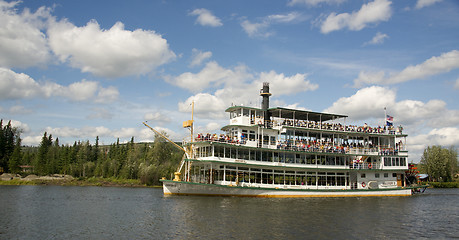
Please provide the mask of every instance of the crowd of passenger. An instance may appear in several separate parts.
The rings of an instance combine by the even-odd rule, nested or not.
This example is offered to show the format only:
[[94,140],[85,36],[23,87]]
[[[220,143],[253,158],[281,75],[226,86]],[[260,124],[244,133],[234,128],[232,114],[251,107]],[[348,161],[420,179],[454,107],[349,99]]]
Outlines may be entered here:
[[244,138],[243,136],[241,141],[236,137],[232,137],[228,135],[224,134],[211,134],[209,133],[205,134],[199,133],[195,139],[195,141],[205,141],[220,142],[234,144],[245,144],[246,140],[245,136]]
[[289,150],[298,151],[315,152],[330,153],[345,153],[356,152],[363,153],[378,152],[379,155],[396,155],[401,147],[401,143],[396,144],[396,148],[378,146],[371,143],[364,144],[360,143],[349,143],[345,142],[342,144],[334,144],[330,141],[320,141],[312,140],[314,141],[304,140],[297,140],[294,142],[290,140],[280,141],[277,144],[277,149]]
[[305,128],[314,129],[330,130],[346,132],[359,132],[363,133],[384,134],[402,134],[403,128],[402,126],[397,127],[391,126],[387,126],[369,127],[366,122],[363,126],[351,125],[343,125],[340,123],[322,123],[314,121],[313,121],[285,119],[277,124],[279,126],[289,126]]
[[[396,144],[395,149],[394,147],[378,146],[368,142],[364,144],[360,142],[356,143],[357,142],[350,143],[346,142],[342,143],[333,143],[332,141],[299,139],[295,139],[295,141],[291,140],[278,141],[277,144],[272,142],[272,145],[276,144],[277,149],[297,151],[330,153],[350,153],[354,152],[363,153],[378,152],[379,155],[397,155],[400,148],[402,148],[402,141]],[[209,133],[205,134],[199,133],[195,139],[195,141],[206,141],[227,143],[237,145],[242,145],[246,143],[247,139],[248,138],[243,134],[241,140],[236,137],[232,137],[225,134],[211,134]],[[269,144],[265,142],[264,144]]]

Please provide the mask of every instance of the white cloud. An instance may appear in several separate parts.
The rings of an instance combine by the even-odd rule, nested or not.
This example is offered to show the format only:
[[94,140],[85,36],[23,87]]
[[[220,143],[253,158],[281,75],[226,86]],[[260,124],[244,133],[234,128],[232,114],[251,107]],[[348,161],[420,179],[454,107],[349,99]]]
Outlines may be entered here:
[[193,67],[201,65],[204,61],[208,59],[212,56],[212,52],[208,51],[207,52],[203,52],[200,50],[193,48],[192,51],[192,60],[190,64],[190,67]]
[[443,0],[418,0],[415,7],[417,9],[421,9],[421,8],[429,6],[434,4],[438,2],[440,2]]
[[265,30],[269,27],[269,23],[265,22],[257,23],[253,23],[248,20],[244,20],[241,24],[241,26],[245,32],[250,36],[248,37],[268,37],[272,35],[274,34],[272,32],[268,32]]
[[238,82],[242,81],[242,79],[246,78],[248,74],[244,66],[239,66],[233,69],[226,69],[218,65],[218,62],[212,61],[207,63],[205,67],[198,73],[194,74],[195,73],[187,72],[182,74],[176,77],[166,77],[167,81],[176,85],[194,92],[204,91],[203,90],[212,86],[215,87],[221,86],[224,83],[229,81]]
[[30,10],[26,9],[21,13],[17,13],[15,7],[21,3],[19,1],[15,1],[8,3],[0,0],[0,66],[11,68],[14,67],[19,67],[23,68],[27,67],[44,65],[49,61],[51,57],[48,46],[46,36],[42,31],[44,27],[47,18],[49,18],[51,10],[49,8],[41,7],[35,12],[30,12]]
[[152,31],[138,29],[133,31],[125,30],[122,23],[118,22],[107,30],[101,29],[98,23],[94,20],[88,22],[86,26],[78,27],[65,20],[57,22],[52,20],[48,29],[49,44],[52,50],[59,58],[61,62],[69,62],[72,67],[81,69],[82,72],[89,72],[99,76],[114,78],[132,75],[141,75],[149,73],[159,66],[174,60],[176,56],[169,48],[167,41],[160,35]]
[[42,137],[42,135],[38,135],[36,136],[26,136],[22,138],[22,144],[28,146],[38,146],[40,144]]
[[459,145],[459,110],[448,110],[445,101],[434,99],[424,102],[413,100],[408,100],[396,101],[396,94],[395,90],[390,89],[378,86],[372,86],[358,90],[353,96],[340,98],[330,107],[324,110],[325,112],[346,114],[350,117],[350,122],[363,121],[377,125],[381,125],[385,123],[384,107],[387,107],[387,114],[393,116],[395,125],[402,125],[404,128],[404,133],[410,135],[408,142],[408,148],[410,152],[410,159],[418,162],[424,148],[428,145],[440,145],[444,146]]
[[395,117],[395,122],[405,125],[410,125],[414,128],[425,127],[435,128],[459,125],[459,110],[448,110],[444,101],[435,99],[429,101],[425,103],[417,100],[408,100],[396,101],[396,91],[385,87],[376,86],[372,86],[358,90],[354,95],[347,97],[343,97],[334,102],[332,106],[324,110],[325,112],[345,114],[354,120],[377,119],[383,119],[384,115],[384,108],[387,107],[387,113]]
[[262,82],[270,82],[270,90],[273,95],[286,95],[293,94],[301,92],[312,91],[318,89],[318,85],[310,82],[307,78],[307,74],[296,74],[290,77],[286,76],[282,73],[279,74],[274,71],[268,72],[263,72],[259,74],[259,79],[257,80],[255,85],[258,87],[262,86]]
[[[279,74],[274,71],[257,73],[252,73],[244,66],[239,66],[233,69],[226,69],[220,66],[215,62],[207,64],[199,73],[185,73],[175,78],[171,77],[167,81],[192,91],[201,91],[214,89],[213,93],[207,92],[200,92],[184,101],[179,103],[179,111],[184,112],[191,112],[191,102],[195,101],[195,113],[204,118],[221,118],[225,116],[224,110],[231,105],[255,105],[258,101],[258,94],[263,82],[269,82],[274,96],[278,96],[299,93],[297,92],[313,91],[317,89],[318,85],[310,82],[307,78],[307,74],[297,74],[290,76],[286,76],[281,73]],[[198,82],[199,88],[194,86]]]
[[192,11],[189,15],[194,16],[198,16],[195,22],[201,25],[204,26],[218,27],[223,25],[220,19],[212,14],[209,10],[202,8],[200,9],[196,9]]
[[252,22],[248,20],[241,21],[241,26],[246,33],[251,37],[268,37],[274,34],[274,32],[267,29],[273,24],[297,23],[305,20],[307,18],[300,13],[296,12],[291,12],[287,14],[275,14],[271,15],[261,18],[259,22]]
[[[28,124],[20,122],[20,121],[15,120],[11,120],[11,126],[14,127],[18,128],[22,133],[26,133],[30,132],[30,128],[29,128]],[[7,124],[8,121],[4,121],[4,125]]]
[[455,127],[447,127],[443,128],[435,128],[424,134],[420,134],[415,136],[411,136],[409,139],[409,148],[410,152],[410,156],[414,154],[416,156],[412,157],[417,161],[419,161],[422,155],[423,150],[428,146],[439,145],[446,147],[455,146],[459,146],[459,128]]
[[391,7],[390,8],[391,2],[387,0],[376,0],[363,5],[358,12],[335,14],[337,13],[331,13],[325,20],[321,21],[321,32],[325,34],[334,31],[340,30],[344,28],[354,31],[359,31],[366,27],[370,24],[376,24],[382,21],[388,21],[392,14]]
[[42,94],[41,87],[36,81],[26,74],[22,73],[17,73],[9,69],[3,68],[0,67],[0,79],[2,83],[0,86],[0,99],[12,99],[31,98],[36,96]]
[[100,86],[98,82],[83,80],[82,81],[73,83],[66,87],[53,82],[39,83],[26,74],[22,73],[17,73],[9,69],[1,68],[0,66],[0,79],[2,83],[0,86],[0,99],[48,98],[57,96],[66,98],[72,101],[93,101],[99,103],[110,103],[117,100],[119,94],[117,89],[113,87],[104,88]]
[[99,87],[98,90],[97,97],[95,97],[95,102],[98,103],[111,103],[117,100],[119,96],[119,92],[117,88],[113,86],[109,86],[108,88]]
[[332,5],[333,4],[339,4],[344,2],[347,0],[290,0],[288,4],[288,5],[292,6],[293,5],[301,5],[301,4],[309,6],[317,6],[323,3]]
[[382,44],[386,38],[387,39],[389,36],[386,34],[384,34],[379,32],[372,38],[373,39],[363,44],[366,45],[373,45]]
[[448,72],[454,69],[459,68],[459,50],[453,50],[449,52],[444,53],[437,57],[434,56],[422,63],[414,66],[409,66],[400,72],[391,74],[387,77],[383,71],[377,72],[369,72],[361,71],[358,78],[354,80],[354,86],[357,87],[361,86],[364,84],[392,84],[404,82],[416,79],[420,79],[428,77],[434,75]]
[[389,107],[395,104],[396,95],[395,91],[387,88],[376,86],[370,86],[372,87],[364,88],[359,90],[353,95],[349,97],[343,97],[334,102],[332,106],[324,110],[324,112],[344,114],[349,116],[355,120],[361,120],[365,119],[372,118],[384,117],[384,107]]

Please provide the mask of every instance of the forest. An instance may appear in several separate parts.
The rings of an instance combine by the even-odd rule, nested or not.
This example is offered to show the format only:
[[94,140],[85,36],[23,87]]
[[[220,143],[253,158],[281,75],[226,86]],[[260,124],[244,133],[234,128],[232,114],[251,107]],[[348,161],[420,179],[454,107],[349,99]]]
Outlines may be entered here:
[[39,145],[35,147],[21,145],[20,129],[11,126],[11,121],[4,125],[1,119],[0,124],[0,172],[21,173],[23,166],[30,166],[31,173],[41,176],[56,174],[67,174],[79,178],[89,178],[93,177],[127,179],[139,179],[143,185],[159,185],[159,178],[164,177],[169,178],[176,169],[184,153],[157,134],[153,143],[134,143],[134,137],[127,143],[120,143],[118,138],[116,143],[109,145],[99,145],[99,137],[95,138],[95,144],[90,144],[89,140],[85,141],[75,141],[73,145],[65,144],[60,144],[58,138],[54,139],[52,135],[45,132]]

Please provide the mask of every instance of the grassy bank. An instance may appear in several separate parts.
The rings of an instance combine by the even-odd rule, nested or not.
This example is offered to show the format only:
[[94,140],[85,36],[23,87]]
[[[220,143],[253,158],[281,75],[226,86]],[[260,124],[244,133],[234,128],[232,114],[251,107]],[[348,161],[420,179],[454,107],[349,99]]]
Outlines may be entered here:
[[92,178],[83,178],[68,180],[40,180],[42,179],[28,180],[16,179],[5,181],[0,181],[0,185],[50,185],[71,186],[101,186],[124,187],[161,187],[159,186],[148,186],[144,184],[141,184],[140,180],[130,179],[103,178],[90,177]]
[[429,185],[434,188],[459,188],[459,182],[428,182]]

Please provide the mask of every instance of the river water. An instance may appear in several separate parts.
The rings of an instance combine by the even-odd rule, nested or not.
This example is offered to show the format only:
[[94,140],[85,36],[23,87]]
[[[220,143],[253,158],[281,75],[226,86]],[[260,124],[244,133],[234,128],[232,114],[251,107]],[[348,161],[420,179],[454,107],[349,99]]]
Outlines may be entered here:
[[407,197],[328,198],[280,199],[264,198],[212,197],[180,196],[164,196],[161,189],[142,188],[90,187],[46,186],[0,186],[0,239],[223,239],[409,239],[447,239],[459,237],[459,189],[427,189],[424,194]]

